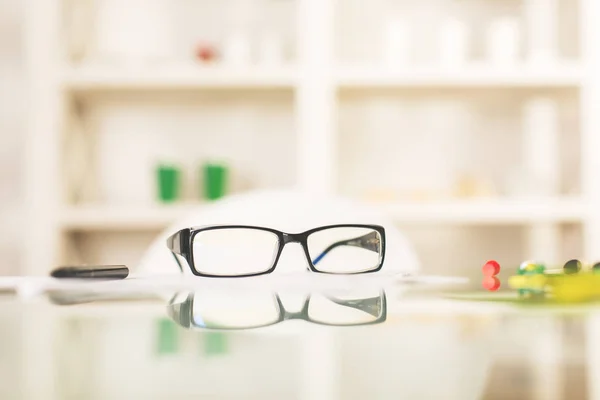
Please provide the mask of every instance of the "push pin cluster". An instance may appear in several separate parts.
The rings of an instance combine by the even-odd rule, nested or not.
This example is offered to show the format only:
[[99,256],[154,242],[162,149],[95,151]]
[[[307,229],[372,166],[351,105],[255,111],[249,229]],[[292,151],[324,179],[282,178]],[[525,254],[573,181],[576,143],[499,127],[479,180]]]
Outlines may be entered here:
[[[583,271],[589,271],[595,274],[600,274],[600,262],[593,264],[584,264],[581,260],[573,259],[566,262],[561,269],[548,270],[545,265],[541,263],[533,261],[525,261],[518,267],[517,276],[527,277],[540,276],[561,276],[578,274]],[[482,271],[484,276],[482,284],[483,288],[489,291],[497,291],[501,285],[500,281],[497,277],[501,269],[498,261],[490,260],[484,264]],[[544,293],[543,288],[526,288],[528,289],[519,288],[520,295],[528,295],[533,294],[540,295]]]

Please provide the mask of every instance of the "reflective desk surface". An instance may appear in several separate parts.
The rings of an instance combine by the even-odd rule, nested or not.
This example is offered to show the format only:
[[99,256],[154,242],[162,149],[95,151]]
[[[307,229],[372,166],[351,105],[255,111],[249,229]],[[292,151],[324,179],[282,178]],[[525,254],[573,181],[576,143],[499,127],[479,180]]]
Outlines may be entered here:
[[0,399],[401,399],[600,399],[600,308],[566,308],[526,307],[442,298],[422,293],[400,293],[393,289],[360,293],[321,293],[305,296],[297,293],[201,292],[157,293],[127,298],[99,293],[59,292],[24,301],[13,295],[0,295]]

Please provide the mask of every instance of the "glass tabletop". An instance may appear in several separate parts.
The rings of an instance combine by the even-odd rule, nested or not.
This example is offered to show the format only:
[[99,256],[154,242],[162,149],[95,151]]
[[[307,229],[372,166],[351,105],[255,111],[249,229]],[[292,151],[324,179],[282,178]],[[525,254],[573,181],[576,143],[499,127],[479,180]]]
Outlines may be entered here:
[[100,293],[56,292],[25,302],[7,294],[0,298],[0,377],[0,399],[400,399],[598,399],[600,370],[600,310],[594,307],[573,313],[547,308],[500,307],[490,302],[450,299],[424,295],[412,295],[388,289],[328,293],[223,292],[219,291],[156,293],[125,297]]

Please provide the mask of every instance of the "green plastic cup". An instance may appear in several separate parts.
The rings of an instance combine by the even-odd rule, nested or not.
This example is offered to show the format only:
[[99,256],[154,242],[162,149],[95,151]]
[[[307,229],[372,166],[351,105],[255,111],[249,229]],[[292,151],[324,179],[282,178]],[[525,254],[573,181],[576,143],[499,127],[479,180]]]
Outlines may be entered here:
[[176,167],[171,165],[159,165],[157,168],[158,192],[159,198],[162,202],[169,203],[175,201],[179,198],[181,174],[180,170]]
[[225,165],[212,163],[203,165],[204,197],[209,200],[216,200],[225,196],[227,192],[227,186],[228,170]]

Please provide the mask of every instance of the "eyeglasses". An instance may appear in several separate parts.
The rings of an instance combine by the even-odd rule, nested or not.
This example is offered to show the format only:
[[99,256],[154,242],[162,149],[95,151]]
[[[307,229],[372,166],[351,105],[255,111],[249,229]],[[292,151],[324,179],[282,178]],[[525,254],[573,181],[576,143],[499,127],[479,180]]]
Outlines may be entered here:
[[235,330],[254,329],[277,324],[287,320],[298,319],[321,325],[336,326],[355,326],[379,324],[385,321],[387,317],[387,306],[385,292],[376,290],[367,290],[360,294],[356,293],[343,296],[331,296],[320,294],[314,294],[306,298],[299,312],[290,312],[286,310],[279,295],[265,292],[222,293],[200,292],[182,293],[174,296],[167,307],[167,312],[171,319],[185,328],[198,328],[212,330]]
[[290,243],[298,243],[303,247],[309,269],[314,272],[332,274],[352,274],[376,272],[381,269],[385,256],[385,231],[383,226],[343,224],[318,227],[302,233],[294,234],[263,227],[238,225],[221,225],[182,229],[167,239],[167,245],[183,273],[183,262],[187,263],[192,273],[197,276],[212,277],[245,277],[266,274],[274,271],[284,247]]

